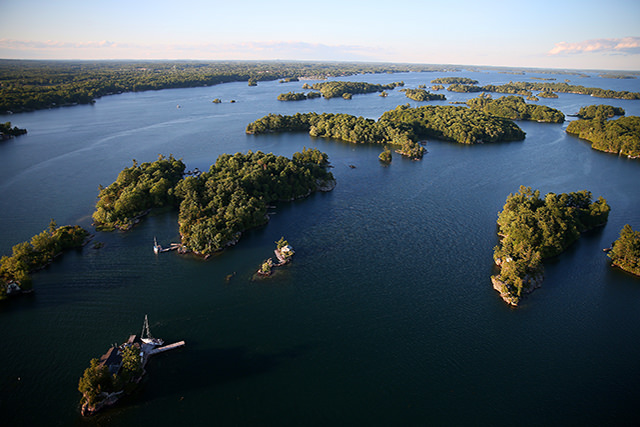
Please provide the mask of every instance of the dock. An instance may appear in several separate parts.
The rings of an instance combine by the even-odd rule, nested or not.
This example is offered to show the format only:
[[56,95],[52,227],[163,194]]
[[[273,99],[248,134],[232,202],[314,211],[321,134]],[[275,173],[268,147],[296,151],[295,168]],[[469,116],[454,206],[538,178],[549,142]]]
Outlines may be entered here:
[[180,341],[175,343],[153,349],[148,351],[149,356],[166,351],[173,350],[171,349],[179,348],[185,345],[185,341]]

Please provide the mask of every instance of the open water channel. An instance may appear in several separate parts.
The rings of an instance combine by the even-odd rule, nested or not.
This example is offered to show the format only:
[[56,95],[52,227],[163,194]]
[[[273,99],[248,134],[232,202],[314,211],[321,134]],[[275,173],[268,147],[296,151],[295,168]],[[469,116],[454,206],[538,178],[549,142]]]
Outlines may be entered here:
[[[183,159],[189,169],[207,170],[220,154],[259,150],[289,156],[306,145],[328,153],[338,185],[334,190],[294,202],[277,203],[269,225],[246,233],[238,245],[206,261],[173,252],[153,255],[153,237],[164,245],[179,239],[175,212],[153,212],[130,232],[97,233],[93,241],[105,243],[103,248],[71,251],[34,276],[35,293],[0,303],[0,412],[3,425],[279,425],[631,425],[640,422],[637,404],[640,397],[640,279],[613,268],[601,248],[608,247],[627,223],[640,230],[640,162],[592,150],[588,143],[566,135],[566,124],[518,123],[528,136],[521,142],[468,146],[429,140],[423,161],[409,161],[396,155],[388,168],[378,162],[381,147],[310,138],[307,134],[245,135],[246,124],[269,113],[342,112],[374,118],[400,104],[418,105],[396,89],[386,98],[371,94],[342,99],[277,102],[279,92],[301,91],[302,82],[280,84],[275,80],[250,87],[245,83],[116,95],[100,99],[94,104],[0,117],[30,131],[27,135],[0,143],[0,253],[9,255],[12,246],[44,230],[52,217],[60,224],[79,224],[91,230],[91,216],[99,185],[109,185],[123,168],[170,154]],[[496,218],[507,196],[522,185],[553,193],[587,190],[606,199],[612,208],[607,226],[586,234],[562,256],[546,261],[544,285],[515,309],[508,307],[491,287],[493,247],[497,244]],[[168,342],[186,340],[186,347],[153,357],[140,393],[95,417],[83,420],[78,411],[78,380],[91,359],[140,330],[146,313],[153,333]],[[467,76],[489,85],[542,76],[585,86],[640,91],[638,80],[465,71],[457,73],[420,73],[349,76],[344,80],[383,83],[403,80],[409,89],[443,76]],[[295,260],[266,281],[250,280],[282,235],[296,248]],[[629,115],[640,115],[640,101],[611,100],[561,93],[558,99],[538,101],[574,115],[581,106],[601,103],[623,107]],[[475,96],[444,92],[450,102]]]

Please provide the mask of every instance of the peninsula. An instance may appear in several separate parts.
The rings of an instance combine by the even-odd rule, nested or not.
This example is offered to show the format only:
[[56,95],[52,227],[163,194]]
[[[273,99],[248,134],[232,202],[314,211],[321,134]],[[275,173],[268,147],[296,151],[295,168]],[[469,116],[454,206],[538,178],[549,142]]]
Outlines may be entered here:
[[640,231],[636,231],[627,223],[620,232],[620,236],[613,244],[611,248],[608,252],[608,255],[611,259],[613,265],[635,275],[640,276]]

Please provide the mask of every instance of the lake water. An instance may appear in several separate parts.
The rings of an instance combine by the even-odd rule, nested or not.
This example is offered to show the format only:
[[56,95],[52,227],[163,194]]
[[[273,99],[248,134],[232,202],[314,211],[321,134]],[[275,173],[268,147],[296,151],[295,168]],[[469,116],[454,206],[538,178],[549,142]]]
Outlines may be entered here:
[[[301,91],[302,82],[279,84],[276,80],[249,87],[244,83],[117,95],[101,98],[96,104],[0,117],[28,130],[29,134],[0,144],[0,253],[9,255],[12,246],[46,229],[52,217],[61,224],[79,224],[89,229],[99,185],[109,185],[123,168],[170,154],[183,159],[189,169],[207,170],[220,154],[260,150],[288,156],[306,146],[328,152],[338,184],[334,191],[291,203],[278,203],[269,225],[247,232],[236,246],[206,261],[173,253],[153,254],[154,235],[163,246],[179,239],[175,212],[154,212],[130,232],[96,233],[94,241],[105,243],[102,249],[73,250],[33,277],[36,293],[0,303],[0,411],[3,425],[145,425],[630,425],[639,423],[640,279],[612,268],[602,249],[616,239],[625,223],[640,229],[640,162],[592,150],[587,143],[565,134],[566,125],[517,122],[528,135],[522,142],[468,146],[429,140],[424,160],[418,162],[396,157],[387,168],[376,159],[382,147],[314,139],[305,134],[245,135],[246,124],[269,113],[342,112],[374,118],[400,104],[418,105],[396,89],[386,98],[371,94],[344,99],[277,102],[280,92]],[[515,309],[508,307],[491,287],[493,247],[497,244],[496,219],[508,195],[522,185],[553,193],[585,190],[606,198],[612,209],[607,226],[585,235],[562,256],[546,261],[544,285]],[[152,357],[140,393],[97,416],[86,420],[79,416],[77,382],[90,360],[140,330],[146,313],[153,333],[169,342],[186,340],[186,348]],[[495,85],[535,77],[468,71],[457,73],[421,73],[350,76],[343,80],[385,83],[403,80],[409,89],[443,76],[464,76]],[[539,101],[573,115],[582,106],[602,103],[625,108],[627,115],[640,115],[640,102],[564,94]],[[273,256],[274,242],[283,236],[297,249],[294,261],[267,280],[250,280],[263,259]],[[540,75],[585,86],[640,91],[639,81]],[[448,101],[428,103],[441,105],[476,95],[445,92]]]

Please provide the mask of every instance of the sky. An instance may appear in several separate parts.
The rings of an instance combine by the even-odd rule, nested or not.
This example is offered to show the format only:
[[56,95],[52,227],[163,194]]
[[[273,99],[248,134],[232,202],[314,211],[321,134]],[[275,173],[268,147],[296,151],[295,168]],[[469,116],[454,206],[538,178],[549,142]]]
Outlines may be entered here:
[[0,0],[0,59],[151,59],[351,61],[608,70],[640,70],[640,0],[542,0],[530,1],[474,0],[432,1],[402,0],[370,1],[328,0],[307,2],[300,0],[211,0]]

